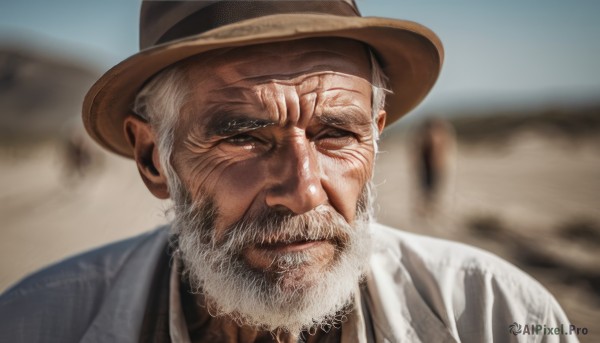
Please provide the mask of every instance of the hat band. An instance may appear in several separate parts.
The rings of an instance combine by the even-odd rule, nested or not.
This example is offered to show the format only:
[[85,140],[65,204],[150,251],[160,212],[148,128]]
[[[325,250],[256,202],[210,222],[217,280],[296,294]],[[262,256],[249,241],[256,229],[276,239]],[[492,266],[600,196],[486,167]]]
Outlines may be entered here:
[[241,1],[219,1],[193,13],[179,22],[162,35],[155,43],[156,45],[198,34],[226,25],[232,24],[240,21],[269,15],[280,14],[304,13],[325,14],[343,16],[360,16],[357,9],[345,1],[334,1],[330,0],[312,1],[283,0],[277,1],[270,0],[256,1]]

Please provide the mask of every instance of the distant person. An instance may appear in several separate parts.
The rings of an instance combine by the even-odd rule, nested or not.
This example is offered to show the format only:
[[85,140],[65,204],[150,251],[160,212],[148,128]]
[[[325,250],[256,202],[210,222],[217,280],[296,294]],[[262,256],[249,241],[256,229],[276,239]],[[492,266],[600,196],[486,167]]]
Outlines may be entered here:
[[[372,218],[371,184],[379,135],[386,127],[416,106],[433,86],[442,65],[443,49],[435,33],[416,23],[393,19],[361,17],[353,1],[146,1],[142,3],[140,34],[143,50],[111,69],[91,88],[84,101],[83,120],[90,135],[105,148],[133,160],[145,185],[154,196],[174,201],[174,221],[166,227],[77,256],[28,277],[0,297],[0,342],[281,342],[288,343],[459,342],[517,341],[509,329],[514,322],[543,324],[552,327],[569,324],[565,314],[547,289],[509,263],[472,247],[404,232],[375,223]],[[560,336],[555,341],[574,341],[574,336]]]
[[72,132],[65,141],[64,148],[64,160],[66,172],[69,179],[77,179],[85,176],[91,167],[93,160],[93,152],[86,139],[83,137],[81,132]]
[[448,177],[455,142],[453,129],[449,123],[439,118],[429,118],[424,121],[416,132],[414,140],[414,147],[413,151],[419,198],[417,202],[421,205],[420,209],[424,215],[435,215],[440,199],[440,193],[443,189]]
[[59,135],[60,139],[58,148],[61,158],[64,181],[68,184],[72,185],[82,180],[102,164],[102,153],[86,133],[84,128],[81,124],[80,119],[75,117],[66,121],[63,125]]

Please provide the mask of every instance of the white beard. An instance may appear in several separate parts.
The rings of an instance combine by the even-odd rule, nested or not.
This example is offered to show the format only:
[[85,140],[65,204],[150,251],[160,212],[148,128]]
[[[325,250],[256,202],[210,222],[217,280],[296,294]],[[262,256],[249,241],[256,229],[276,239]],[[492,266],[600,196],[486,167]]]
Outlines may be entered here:
[[[228,228],[223,242],[216,242],[214,235],[214,221],[218,213],[211,198],[207,197],[195,206],[181,192],[177,192],[173,229],[178,237],[177,250],[184,266],[184,273],[188,278],[193,290],[204,295],[210,313],[215,316],[226,315],[241,325],[247,325],[270,331],[282,330],[297,333],[303,330],[319,327],[326,330],[340,323],[352,300],[361,278],[366,271],[371,250],[371,233],[369,228],[371,201],[369,184],[365,189],[357,207],[356,219],[353,225],[348,224],[342,216],[329,206],[323,205],[308,213],[301,215],[282,215],[271,212],[244,219]],[[259,271],[250,268],[241,255],[244,248],[252,244],[260,243],[273,237],[278,240],[315,239],[328,239],[337,243],[334,257],[323,271],[316,272],[308,268],[313,260],[311,255],[302,251],[288,253],[275,259],[268,271]]]

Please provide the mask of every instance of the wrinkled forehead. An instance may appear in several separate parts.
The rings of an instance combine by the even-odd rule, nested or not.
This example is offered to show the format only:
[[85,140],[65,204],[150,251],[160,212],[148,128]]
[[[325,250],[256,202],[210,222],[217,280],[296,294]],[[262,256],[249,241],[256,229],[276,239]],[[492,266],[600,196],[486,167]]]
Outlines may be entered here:
[[267,82],[271,80],[289,80],[307,75],[325,72],[330,72],[358,77],[370,83],[370,61],[368,51],[365,45],[359,42],[347,39],[331,38],[313,38],[302,40],[232,48],[218,50],[192,58],[183,63],[188,80],[194,85],[204,84],[209,87],[216,87],[236,84],[240,82],[249,81],[255,83]]

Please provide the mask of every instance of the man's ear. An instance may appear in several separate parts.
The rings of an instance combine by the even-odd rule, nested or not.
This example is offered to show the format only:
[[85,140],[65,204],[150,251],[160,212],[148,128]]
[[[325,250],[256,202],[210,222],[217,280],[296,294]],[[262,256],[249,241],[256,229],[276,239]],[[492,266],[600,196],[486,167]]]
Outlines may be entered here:
[[124,131],[129,143],[133,150],[136,163],[140,174],[145,184],[152,194],[160,199],[165,199],[169,198],[167,178],[162,167],[161,167],[155,134],[150,125],[138,116],[131,114],[124,120]]
[[386,119],[387,114],[385,110],[380,110],[377,117],[377,125],[379,133],[380,135],[385,127]]

